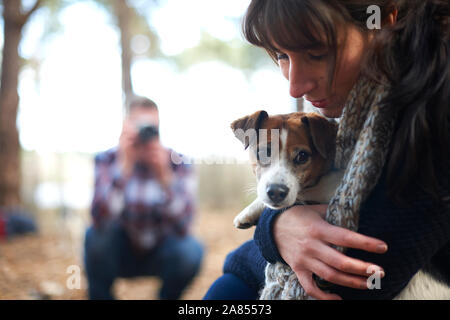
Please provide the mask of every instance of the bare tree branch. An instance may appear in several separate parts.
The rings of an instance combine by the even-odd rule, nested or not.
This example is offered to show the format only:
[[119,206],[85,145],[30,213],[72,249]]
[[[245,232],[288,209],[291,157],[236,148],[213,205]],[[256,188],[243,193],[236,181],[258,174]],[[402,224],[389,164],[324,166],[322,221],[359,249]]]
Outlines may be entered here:
[[21,20],[20,22],[21,26],[25,25],[25,24],[33,13],[41,6],[42,2],[42,0],[36,0],[33,6],[28,11],[21,15],[20,20]]

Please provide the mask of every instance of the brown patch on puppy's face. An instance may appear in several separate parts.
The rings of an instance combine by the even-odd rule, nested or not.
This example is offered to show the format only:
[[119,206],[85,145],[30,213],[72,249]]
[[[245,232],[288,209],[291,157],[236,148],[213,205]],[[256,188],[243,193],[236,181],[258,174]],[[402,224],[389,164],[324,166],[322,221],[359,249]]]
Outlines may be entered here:
[[286,122],[288,130],[287,142],[286,144],[288,161],[292,167],[293,172],[299,179],[301,189],[309,187],[317,183],[321,176],[331,169],[334,159],[337,126],[324,118],[313,113],[294,113],[288,118]]
[[[258,181],[258,197],[268,206],[275,209],[287,207],[294,204],[298,195],[303,190],[316,184],[320,178],[324,174],[331,168],[334,158],[334,147],[337,127],[321,116],[299,112],[285,115],[267,116],[262,111],[236,121],[232,124],[241,123],[257,123],[253,129],[258,133],[258,137],[249,137],[250,144],[245,144],[247,138],[237,137],[249,148],[252,167]],[[235,132],[237,126],[231,126]],[[240,127],[250,128],[242,125]]]

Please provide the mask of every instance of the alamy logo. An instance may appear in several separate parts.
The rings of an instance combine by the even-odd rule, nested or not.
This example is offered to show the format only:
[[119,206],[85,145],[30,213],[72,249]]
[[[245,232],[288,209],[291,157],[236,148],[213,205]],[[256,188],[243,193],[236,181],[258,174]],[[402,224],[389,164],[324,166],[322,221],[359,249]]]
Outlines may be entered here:
[[[268,129],[261,129],[257,130],[253,129],[248,129],[244,131],[243,129],[237,129],[235,132],[236,137],[245,144],[249,146],[250,150],[254,150],[261,165],[268,165],[278,159],[280,147],[279,145],[280,139],[280,129],[270,129],[270,142],[268,138]],[[172,163],[176,165],[185,164],[204,164],[208,165],[219,164],[236,164],[247,163],[249,160],[242,161],[217,157],[199,159],[195,159],[172,151],[170,155]]]
[[381,284],[382,272],[379,268],[374,265],[372,265],[367,268],[366,272],[367,274],[371,274],[368,278],[366,284],[367,282],[367,288],[371,290],[376,289],[381,289]]
[[278,157],[279,153],[280,129],[271,129],[270,134],[271,138],[269,143],[268,138],[268,129],[261,129],[257,130],[253,129],[248,129],[244,131],[243,129],[237,129],[235,132],[236,137],[246,145],[247,145],[257,153],[257,158],[259,162],[263,165],[269,165]]
[[381,10],[379,6],[375,5],[372,5],[367,8],[367,14],[371,14],[370,15],[366,22],[367,28],[370,30],[377,29],[381,29]]
[[77,290],[81,289],[81,268],[77,265],[72,265],[67,268],[66,272],[67,274],[71,274],[67,279],[66,281],[66,285],[69,290],[77,289]]

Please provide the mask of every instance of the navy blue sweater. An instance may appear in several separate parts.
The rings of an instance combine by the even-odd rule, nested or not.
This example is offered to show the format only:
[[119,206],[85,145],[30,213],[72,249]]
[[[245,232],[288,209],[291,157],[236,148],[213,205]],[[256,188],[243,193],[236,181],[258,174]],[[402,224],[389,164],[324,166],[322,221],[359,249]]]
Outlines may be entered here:
[[[381,289],[367,290],[360,290],[334,285],[328,290],[339,295],[344,299],[392,299],[400,292],[419,269],[423,269],[450,285],[450,164],[440,177],[440,190],[444,202],[440,204],[433,203],[430,197],[426,195],[417,196],[409,207],[402,207],[393,203],[386,194],[386,172],[381,175],[379,182],[361,208],[358,232],[385,241],[390,249],[384,254],[377,254],[354,249],[348,249],[345,255],[378,265],[384,268],[386,275],[381,281]],[[228,255],[224,265],[224,272],[235,274],[255,290],[261,289],[264,283],[264,269],[267,261],[273,263],[277,261],[284,262],[279,253],[275,244],[272,233],[272,228],[275,218],[281,211],[266,209],[260,218],[255,231],[254,240],[249,241]]]

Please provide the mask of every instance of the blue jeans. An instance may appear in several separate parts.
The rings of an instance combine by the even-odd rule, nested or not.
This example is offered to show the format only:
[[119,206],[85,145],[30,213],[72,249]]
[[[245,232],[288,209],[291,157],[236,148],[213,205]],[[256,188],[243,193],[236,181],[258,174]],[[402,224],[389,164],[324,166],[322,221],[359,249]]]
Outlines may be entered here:
[[199,271],[203,255],[203,247],[196,239],[191,236],[180,237],[175,235],[167,237],[159,246],[145,254],[139,255],[135,254],[127,234],[119,224],[115,224],[104,229],[88,228],[85,238],[84,259],[88,283],[88,291],[89,299],[114,299],[111,291],[113,283],[116,278],[129,278],[141,276],[157,276],[163,281],[159,294],[160,299],[178,299],[183,291]]
[[241,279],[237,276],[231,273],[225,273],[214,282],[209,289],[203,298],[203,300],[258,300],[259,297],[258,292],[253,289],[249,286]]

